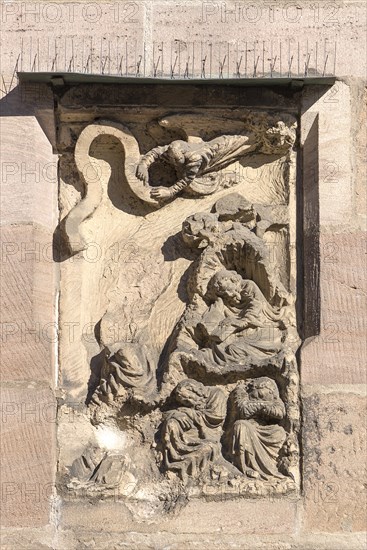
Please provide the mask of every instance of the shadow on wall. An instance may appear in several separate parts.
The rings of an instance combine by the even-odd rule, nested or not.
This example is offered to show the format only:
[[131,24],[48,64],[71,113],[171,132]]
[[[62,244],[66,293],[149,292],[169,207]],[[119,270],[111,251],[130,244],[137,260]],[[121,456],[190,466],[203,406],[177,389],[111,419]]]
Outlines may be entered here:
[[298,156],[297,183],[297,294],[297,318],[301,320],[302,325],[298,327],[299,333],[303,341],[310,337],[317,336],[320,332],[320,317],[321,313],[320,296],[320,234],[319,205],[319,145],[318,141],[319,133],[318,115],[316,115]]
[[35,117],[51,145],[55,154],[57,151],[57,140],[54,110],[54,97],[51,87],[45,84],[35,83],[22,83],[15,87],[0,100],[0,117]]

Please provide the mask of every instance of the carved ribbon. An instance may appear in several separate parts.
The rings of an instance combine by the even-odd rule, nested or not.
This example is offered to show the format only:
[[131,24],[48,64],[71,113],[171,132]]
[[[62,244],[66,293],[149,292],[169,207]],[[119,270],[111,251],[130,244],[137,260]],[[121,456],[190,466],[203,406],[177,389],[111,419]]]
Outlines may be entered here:
[[105,161],[96,159],[89,154],[91,146],[95,139],[102,135],[106,135],[117,138],[124,149],[124,168],[127,181],[134,194],[145,202],[155,207],[159,206],[158,202],[150,197],[150,192],[148,187],[143,186],[141,181],[136,178],[135,174],[136,166],[140,156],[138,142],[129,130],[124,125],[111,121],[101,120],[87,126],[81,133],[77,141],[75,149],[75,162],[85,189],[84,197],[70,212],[65,220],[65,230],[71,250],[74,254],[87,248],[87,242],[80,225],[86,220],[92,216],[101,202],[103,193],[103,185],[106,185],[111,174],[111,169]]

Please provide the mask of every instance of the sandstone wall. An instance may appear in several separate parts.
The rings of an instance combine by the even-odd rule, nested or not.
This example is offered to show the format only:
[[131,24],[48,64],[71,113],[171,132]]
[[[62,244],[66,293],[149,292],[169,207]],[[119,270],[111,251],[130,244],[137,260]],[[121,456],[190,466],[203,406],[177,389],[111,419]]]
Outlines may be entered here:
[[[1,155],[1,431],[1,492],[2,548],[160,548],[280,548],[357,549],[365,547],[366,495],[365,460],[366,445],[365,384],[366,289],[365,285],[366,143],[366,6],[364,2],[251,2],[145,1],[128,2],[2,2]],[[58,263],[53,260],[53,238],[58,219],[58,187],[52,97],[50,90],[41,85],[18,86],[14,70],[68,70],[119,71],[119,51],[125,50],[124,66],[127,73],[169,75],[172,68],[182,77],[189,61],[189,70],[200,75],[203,48],[210,55],[210,43],[214,54],[211,69],[206,65],[206,74],[229,76],[236,71],[235,48],[247,51],[247,75],[267,73],[286,75],[291,58],[295,73],[320,74],[336,71],[337,80],[331,90],[317,99],[314,88],[305,93],[300,135],[309,156],[318,147],[317,174],[319,203],[320,297],[321,309],[320,332],[309,330],[300,354],[303,427],[302,432],[302,498],[277,501],[239,500],[189,504],[180,515],[157,526],[137,521],[132,512],[117,503],[61,502],[54,487],[57,460],[56,415],[57,399],[63,397],[58,386]],[[305,143],[316,116],[318,123],[318,140]],[[180,42],[180,65],[175,65]],[[305,256],[304,270],[312,269]]]

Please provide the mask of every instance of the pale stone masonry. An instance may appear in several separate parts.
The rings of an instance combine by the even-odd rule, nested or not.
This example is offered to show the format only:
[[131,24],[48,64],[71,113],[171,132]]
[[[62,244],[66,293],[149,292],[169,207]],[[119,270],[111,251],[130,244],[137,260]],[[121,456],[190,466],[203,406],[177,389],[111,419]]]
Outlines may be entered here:
[[[185,550],[195,548],[360,550],[366,545],[366,160],[366,3],[358,1],[314,2],[171,1],[43,2],[2,2],[0,131],[1,159],[0,215],[1,219],[1,459],[1,548],[47,549],[120,548]],[[299,368],[300,398],[297,407],[301,414],[298,488],[280,496],[241,498],[227,493],[189,501],[177,496],[174,513],[154,514],[148,497],[145,504],[118,498],[99,499],[89,493],[63,492],[62,468],[96,435],[99,416],[92,425],[83,406],[90,376],[90,359],[95,352],[92,302],[102,287],[110,303],[119,296],[103,286],[115,264],[84,262],[81,254],[63,262],[58,221],[80,201],[82,186],[70,167],[78,134],[98,115],[138,127],[143,105],[156,117],[183,111],[210,111],[220,100],[210,88],[209,78],[289,76],[336,76],[332,88],[304,87],[298,99],[272,90],[261,91],[250,107],[263,104],[269,111],[298,113],[297,173],[288,180],[302,182],[303,205],[290,204],[292,237],[303,246],[302,277],[292,292],[303,297],[303,341],[296,355]],[[115,88],[109,105],[108,94],[100,91],[97,108],[91,87],[60,94],[55,114],[57,89],[37,82],[19,85],[15,71],[87,73],[208,79],[204,92],[187,85],[184,92],[167,84],[151,89],[124,88],[125,112],[113,112],[122,94]],[[180,232],[179,218],[209,210],[218,199],[215,194],[210,198],[180,200],[180,212],[166,217]],[[85,233],[104,236],[102,224],[120,198],[106,192],[101,213],[87,220]],[[163,284],[169,268],[150,262],[148,272],[155,285]],[[167,312],[167,324],[155,334],[158,341],[175,326],[170,317],[170,294],[161,309]],[[144,154],[153,149],[163,134],[154,141],[147,130]],[[98,305],[101,319],[105,312],[104,294]],[[172,279],[178,287],[180,277],[172,270]],[[202,201],[195,211],[190,210],[194,200]],[[122,252],[128,266],[130,249]],[[191,251],[180,265],[186,269]],[[103,322],[101,340],[106,344]],[[319,274],[319,290],[313,285]],[[164,125],[155,132],[167,131]]]

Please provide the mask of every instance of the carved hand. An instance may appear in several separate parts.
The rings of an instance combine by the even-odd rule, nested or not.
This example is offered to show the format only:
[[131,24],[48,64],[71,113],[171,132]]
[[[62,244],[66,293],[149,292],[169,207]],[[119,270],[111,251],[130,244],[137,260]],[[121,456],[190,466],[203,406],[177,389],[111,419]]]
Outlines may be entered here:
[[167,199],[171,197],[172,195],[171,190],[165,187],[157,187],[151,189],[151,197],[155,198],[156,199]]
[[136,173],[136,177],[142,181],[143,181],[146,186],[148,184],[149,176],[148,169],[145,163],[143,162],[137,166]]
[[175,426],[176,422],[179,422],[182,428],[187,430],[191,428],[191,424],[190,419],[187,415],[182,409],[178,409],[172,413],[170,418],[169,418],[167,422],[167,426],[170,426],[172,430],[172,426],[176,427]]

